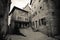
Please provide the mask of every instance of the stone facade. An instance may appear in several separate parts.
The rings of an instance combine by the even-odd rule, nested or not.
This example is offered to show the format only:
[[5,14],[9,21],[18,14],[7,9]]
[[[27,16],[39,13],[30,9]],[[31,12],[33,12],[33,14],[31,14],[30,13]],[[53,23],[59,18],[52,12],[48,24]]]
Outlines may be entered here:
[[20,11],[22,10],[15,9],[13,13],[13,18],[11,19],[18,21],[22,21],[29,22],[28,12]]
[[[29,24],[30,20],[29,20],[29,14],[28,14],[28,11],[26,11],[16,7],[14,7],[13,10],[11,11],[12,16],[11,16],[11,27],[10,28],[11,30],[10,30],[10,34],[13,34],[16,31],[16,33],[18,33],[17,30],[21,29],[21,28],[27,28]],[[17,27],[18,29],[16,29]],[[16,29],[16,30],[15,30]]]
[[32,10],[35,10],[31,13],[33,14],[32,17],[32,28],[36,30],[38,30],[50,36],[53,36],[57,34],[57,19],[55,9],[54,5],[55,7],[54,1],[48,0],[34,0],[32,4],[31,3],[32,7],[33,8],[35,8]]

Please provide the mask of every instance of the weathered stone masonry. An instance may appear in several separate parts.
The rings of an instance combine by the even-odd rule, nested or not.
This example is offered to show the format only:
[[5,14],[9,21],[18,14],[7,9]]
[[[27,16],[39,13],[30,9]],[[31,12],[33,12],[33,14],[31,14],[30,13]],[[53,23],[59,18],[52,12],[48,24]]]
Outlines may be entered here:
[[[60,21],[59,16],[60,11],[59,4],[60,6],[59,1],[60,0],[43,0],[40,4],[38,0],[38,2],[39,3],[35,4],[39,6],[35,6],[37,9],[34,10],[37,12],[36,16],[34,12],[32,13],[34,13],[32,17],[33,17],[32,19],[32,23],[33,21],[35,25],[33,26],[32,27],[36,30],[38,30],[48,35],[49,36],[54,36],[59,33],[59,22],[60,24],[59,19]],[[39,18],[41,20],[42,19],[45,18],[46,24],[47,25],[43,25],[40,21],[41,25],[39,25]],[[37,24],[36,23],[35,21],[37,21]],[[37,25],[37,29],[36,26],[36,24]],[[39,4],[40,5],[38,5],[38,4]]]

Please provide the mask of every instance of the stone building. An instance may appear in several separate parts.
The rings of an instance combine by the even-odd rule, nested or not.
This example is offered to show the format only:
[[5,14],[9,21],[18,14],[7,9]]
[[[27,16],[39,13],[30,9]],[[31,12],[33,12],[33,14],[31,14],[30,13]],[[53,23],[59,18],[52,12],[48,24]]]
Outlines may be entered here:
[[[43,2],[43,0],[38,0],[38,1],[37,0],[34,2],[34,5],[33,5],[34,7],[33,7],[35,11],[33,12],[33,15],[32,15],[32,23],[33,23],[33,26],[32,27],[34,27],[36,30],[39,30],[45,33],[47,32],[47,29],[46,29],[46,22],[45,23],[46,15],[48,11],[48,8],[45,2]],[[44,21],[44,23],[42,23],[41,21]],[[36,2],[37,1],[37,3]],[[36,5],[35,4],[36,4]],[[35,6],[34,6],[35,5]],[[41,27],[41,28],[40,28]]]
[[[58,31],[57,28],[58,30],[57,21],[58,20],[60,19],[57,19],[57,15],[55,3],[56,2],[56,6],[57,4],[56,0],[55,2],[54,0],[53,1],[49,0],[32,0],[31,7],[32,5],[32,10],[33,10],[32,14],[31,18],[32,16],[32,29],[36,30],[48,35],[49,36],[56,36],[54,35],[58,34]],[[57,10],[58,10],[58,9],[57,8]]]
[[[16,30],[15,28],[17,28],[17,27],[21,29],[21,28],[25,28],[29,27],[30,20],[29,17],[30,17],[28,13],[28,11],[23,10],[17,7],[14,7],[10,14],[12,14],[11,19],[11,32],[13,29],[14,31],[13,32]],[[14,29],[15,29],[15,30],[14,30]]]
[[28,4],[27,3],[26,7],[25,7],[22,9],[28,11],[29,21],[30,21],[29,25],[31,28],[31,23],[32,17],[31,19],[32,11],[32,10],[30,6],[32,5]]

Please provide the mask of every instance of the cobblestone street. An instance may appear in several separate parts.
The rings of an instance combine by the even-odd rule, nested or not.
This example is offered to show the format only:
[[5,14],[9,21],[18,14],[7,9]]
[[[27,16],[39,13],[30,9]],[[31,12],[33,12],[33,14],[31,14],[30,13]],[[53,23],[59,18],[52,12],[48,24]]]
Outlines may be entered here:
[[20,29],[21,33],[22,33],[27,36],[25,37],[18,35],[10,35],[8,38],[8,40],[56,40],[56,39],[49,37],[46,35],[40,32],[33,32],[31,28],[26,28],[28,29]]

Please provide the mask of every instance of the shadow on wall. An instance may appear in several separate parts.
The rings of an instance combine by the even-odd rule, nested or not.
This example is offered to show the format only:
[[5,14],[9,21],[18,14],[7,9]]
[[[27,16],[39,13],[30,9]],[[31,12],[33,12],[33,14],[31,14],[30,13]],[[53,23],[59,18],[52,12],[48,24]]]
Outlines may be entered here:
[[60,35],[60,0],[54,0],[55,7],[54,5],[55,9],[55,11],[54,15],[56,16],[56,20],[57,32],[58,32],[57,35]]

